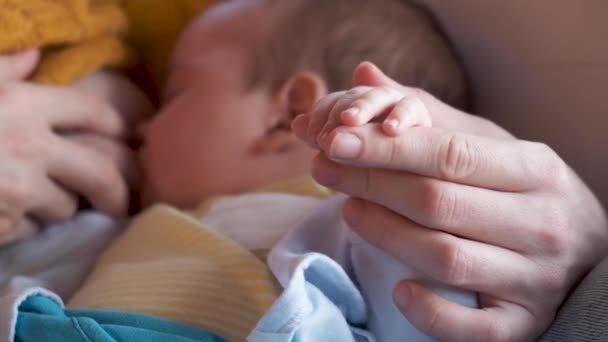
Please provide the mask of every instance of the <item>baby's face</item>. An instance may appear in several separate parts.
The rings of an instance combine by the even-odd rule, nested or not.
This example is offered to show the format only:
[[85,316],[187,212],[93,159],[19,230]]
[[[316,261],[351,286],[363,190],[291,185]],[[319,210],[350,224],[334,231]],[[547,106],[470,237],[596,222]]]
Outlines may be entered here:
[[306,173],[313,152],[307,148],[297,149],[286,154],[259,154],[255,145],[265,134],[275,111],[271,93],[263,87],[253,90],[247,89],[248,61],[250,57],[246,42],[258,40],[266,9],[262,0],[232,0],[215,6],[194,22],[181,36],[174,51],[169,72],[164,105],[145,129],[145,143],[141,153],[142,162],[146,175],[145,197],[147,201],[161,201],[181,206],[191,206],[210,196],[244,191],[275,181]]

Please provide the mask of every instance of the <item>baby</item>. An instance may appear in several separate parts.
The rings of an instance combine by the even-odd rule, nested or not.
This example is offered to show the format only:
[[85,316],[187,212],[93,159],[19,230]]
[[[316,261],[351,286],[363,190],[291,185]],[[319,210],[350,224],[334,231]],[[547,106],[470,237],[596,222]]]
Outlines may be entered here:
[[[146,174],[144,196],[146,203],[162,202],[189,209],[187,213],[160,204],[143,212],[101,257],[83,287],[72,297],[69,306],[144,313],[200,327],[232,340],[314,341],[332,338],[340,341],[373,340],[374,333],[381,340],[425,339],[391,306],[390,289],[396,279],[378,280],[382,286],[358,288],[358,283],[366,283],[365,272],[395,274],[399,279],[416,276],[353,235],[338,215],[341,197],[326,200],[330,193],[306,177],[315,151],[297,139],[289,126],[297,114],[311,112],[319,100],[329,102],[352,93],[328,93],[351,88],[351,71],[364,60],[373,62],[400,83],[425,89],[449,104],[462,105],[465,97],[464,79],[458,63],[426,14],[416,7],[399,0],[233,0],[219,3],[192,22],[182,35],[173,52],[163,107],[143,129],[145,140],[140,159]],[[410,125],[430,125],[425,113],[413,107],[414,121],[407,121],[407,111],[390,116],[385,127],[394,133]],[[474,298],[455,294],[456,299],[475,306]],[[270,249],[269,268],[264,261]],[[371,332],[359,329],[367,325]]]

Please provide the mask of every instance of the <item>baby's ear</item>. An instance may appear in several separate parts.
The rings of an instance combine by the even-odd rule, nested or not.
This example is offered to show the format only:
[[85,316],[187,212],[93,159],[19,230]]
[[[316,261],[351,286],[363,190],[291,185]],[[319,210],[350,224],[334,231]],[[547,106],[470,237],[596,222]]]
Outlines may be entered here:
[[318,73],[309,71],[302,71],[291,76],[276,92],[273,97],[273,110],[269,126],[267,128],[267,133],[256,145],[256,151],[266,154],[269,153],[286,153],[299,146],[300,142],[290,128],[292,120],[299,114],[310,112],[318,100],[327,94],[327,87],[325,81]]
[[287,116],[282,119],[287,119],[289,124],[299,114],[310,112],[318,100],[327,94],[327,86],[325,81],[321,75],[315,72],[309,71],[301,71],[291,76],[280,88],[276,93],[275,102],[281,112]]

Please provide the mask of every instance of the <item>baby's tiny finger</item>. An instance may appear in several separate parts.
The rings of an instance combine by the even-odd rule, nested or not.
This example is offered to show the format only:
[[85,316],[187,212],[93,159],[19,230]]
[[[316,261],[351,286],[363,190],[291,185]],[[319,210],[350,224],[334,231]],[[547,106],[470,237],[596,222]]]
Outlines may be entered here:
[[383,129],[386,134],[392,136],[397,136],[402,133],[405,129],[418,126],[425,127],[431,127],[432,125],[430,114],[426,106],[422,101],[415,97],[405,97],[396,104],[383,123]]
[[321,99],[315,106],[311,113],[305,140],[310,146],[317,147],[317,139],[319,134],[325,125],[334,106],[339,99],[343,96],[345,92],[343,91],[330,94]]
[[344,124],[350,126],[358,126],[363,125],[380,116],[386,115],[389,110],[394,106],[396,102],[400,100],[403,96],[397,90],[389,87],[377,87],[370,90],[352,102],[352,104],[346,109],[341,112],[341,119]]

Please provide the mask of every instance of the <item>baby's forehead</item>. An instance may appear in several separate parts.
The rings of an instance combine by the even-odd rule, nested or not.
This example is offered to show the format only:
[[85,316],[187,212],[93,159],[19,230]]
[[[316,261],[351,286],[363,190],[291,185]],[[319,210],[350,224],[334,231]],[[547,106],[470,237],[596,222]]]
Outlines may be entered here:
[[263,30],[265,20],[264,19],[267,13],[267,6],[264,6],[267,0],[233,0],[231,1],[226,1],[212,7],[192,20],[179,37],[178,42],[185,41],[192,41],[191,45],[203,48],[208,45],[236,43],[243,44],[256,38]]
[[241,27],[253,30],[260,24],[259,20],[268,12],[269,6],[269,0],[232,0],[230,1],[221,1],[217,4],[204,11],[194,18],[191,25],[203,30],[212,30],[218,27],[229,28]]

